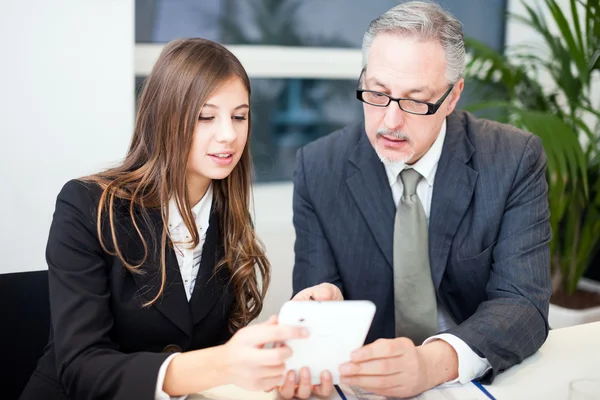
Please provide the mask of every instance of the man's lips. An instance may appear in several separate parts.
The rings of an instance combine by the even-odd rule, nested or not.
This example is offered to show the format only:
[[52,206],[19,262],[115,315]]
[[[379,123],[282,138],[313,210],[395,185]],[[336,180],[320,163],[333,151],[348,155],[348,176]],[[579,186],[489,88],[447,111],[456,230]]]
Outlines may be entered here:
[[397,148],[403,147],[408,144],[409,144],[408,140],[384,135],[380,135],[380,137],[383,141],[385,143],[383,143],[386,147]]

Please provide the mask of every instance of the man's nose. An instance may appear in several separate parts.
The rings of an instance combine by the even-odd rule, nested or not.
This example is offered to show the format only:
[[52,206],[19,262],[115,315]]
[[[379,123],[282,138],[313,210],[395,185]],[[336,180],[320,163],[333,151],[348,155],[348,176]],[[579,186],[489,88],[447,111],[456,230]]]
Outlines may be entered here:
[[389,129],[394,130],[401,128],[405,122],[406,114],[399,106],[398,102],[392,101],[386,108],[386,113],[384,118],[384,122],[385,126]]

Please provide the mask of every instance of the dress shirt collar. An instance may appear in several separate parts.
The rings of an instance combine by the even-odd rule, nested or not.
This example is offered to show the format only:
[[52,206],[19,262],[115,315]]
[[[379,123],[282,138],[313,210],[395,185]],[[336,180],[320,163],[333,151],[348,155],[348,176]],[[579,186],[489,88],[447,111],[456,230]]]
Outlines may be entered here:
[[[212,184],[210,184],[205,194],[199,202],[191,209],[194,216],[196,223],[203,227],[207,226],[209,221],[211,208],[212,208],[213,193]],[[169,218],[168,223],[170,232],[177,228],[183,221],[183,219],[178,210],[175,200],[172,198],[169,202]]]

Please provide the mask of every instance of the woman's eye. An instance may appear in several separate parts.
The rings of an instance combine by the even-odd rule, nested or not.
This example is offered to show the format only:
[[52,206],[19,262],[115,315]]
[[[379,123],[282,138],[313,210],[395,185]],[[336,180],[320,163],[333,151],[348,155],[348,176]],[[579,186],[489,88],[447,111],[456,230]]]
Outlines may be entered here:
[[243,121],[247,120],[247,117],[245,116],[234,116],[233,119],[237,121]]
[[214,117],[210,116],[199,116],[198,120],[201,121],[209,121],[214,119]]

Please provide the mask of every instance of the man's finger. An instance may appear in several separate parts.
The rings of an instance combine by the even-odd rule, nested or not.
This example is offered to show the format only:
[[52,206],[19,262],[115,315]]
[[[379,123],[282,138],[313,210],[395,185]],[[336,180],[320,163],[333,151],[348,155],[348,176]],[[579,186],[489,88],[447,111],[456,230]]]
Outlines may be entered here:
[[330,283],[324,283],[315,287],[313,291],[313,298],[316,300],[324,301],[339,300],[343,300],[343,297],[342,297],[338,287]]
[[357,363],[373,360],[392,357],[400,356],[404,354],[404,352],[415,347],[412,341],[407,338],[397,338],[395,339],[380,339],[359,349],[354,351],[351,356],[352,362]]
[[402,357],[389,357],[387,358],[383,358],[357,363],[349,362],[341,365],[339,369],[341,375],[346,376],[364,375],[368,376],[389,375],[398,373],[402,371]]
[[344,299],[338,287],[330,283],[323,283],[318,285],[307,288],[299,292],[292,300],[297,301],[305,301],[310,300],[327,301],[336,300],[340,301]]
[[313,297],[313,291],[314,287],[312,287],[303,290],[297,293],[292,299],[292,300],[297,301],[304,301],[311,300],[311,297]]
[[294,371],[288,371],[285,378],[285,382],[283,384],[279,389],[279,397],[286,399],[293,399],[296,388],[296,379]]
[[371,391],[376,390],[378,394],[383,390],[391,388],[398,385],[398,379],[399,379],[397,375],[386,375],[370,376],[359,375],[355,376],[341,376],[341,382],[345,384],[350,385],[358,386],[364,389]]
[[297,389],[295,394],[297,398],[303,399],[307,399],[311,396],[312,390],[311,377],[310,370],[304,366],[300,371],[300,378],[299,385]]
[[334,388],[331,374],[327,371],[324,371],[321,375],[321,384],[313,387],[313,392],[319,396],[329,398],[334,390]]

